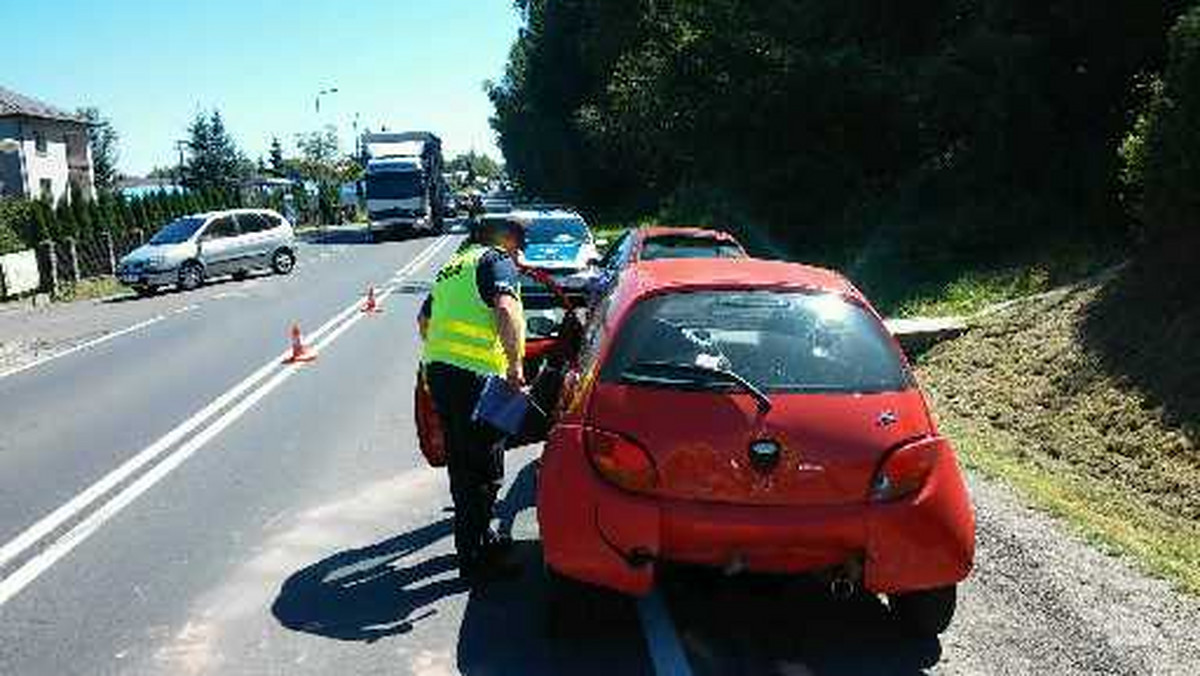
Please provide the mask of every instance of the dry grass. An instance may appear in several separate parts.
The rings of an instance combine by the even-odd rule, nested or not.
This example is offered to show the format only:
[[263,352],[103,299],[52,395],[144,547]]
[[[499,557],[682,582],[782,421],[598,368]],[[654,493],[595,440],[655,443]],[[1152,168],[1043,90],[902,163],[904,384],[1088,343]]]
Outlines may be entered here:
[[[958,439],[966,464],[1009,481],[1039,505],[1067,518],[1089,537],[1117,551],[1128,553],[1154,571],[1200,594],[1200,461],[1190,380],[1168,371],[1184,357],[1193,348],[1176,342],[1180,331],[1168,335],[1144,325],[1164,321],[1162,309],[1126,277],[1108,283],[1083,285],[1021,303],[981,320],[966,336],[936,348],[920,359],[918,371],[948,432]],[[1141,336],[1136,343],[1114,339],[1123,333]]]

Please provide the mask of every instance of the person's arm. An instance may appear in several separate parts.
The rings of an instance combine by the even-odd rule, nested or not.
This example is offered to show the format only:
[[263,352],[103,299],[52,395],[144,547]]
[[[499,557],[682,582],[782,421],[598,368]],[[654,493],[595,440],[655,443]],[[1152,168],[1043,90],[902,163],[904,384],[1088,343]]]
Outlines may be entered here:
[[427,339],[432,307],[432,295],[428,295],[425,299],[419,312],[417,319],[418,323],[419,334],[423,342]]
[[498,334],[509,365],[506,376],[511,385],[518,388],[524,386],[523,362],[525,333],[525,324],[523,307],[519,297],[519,274],[514,261],[506,255],[498,252],[487,253],[477,271],[477,283],[480,296],[493,311]]
[[525,324],[522,303],[514,296],[507,294],[499,294],[496,299],[494,309],[499,337],[508,361],[507,380],[511,386],[518,389],[524,387],[523,359],[524,351],[524,330]]

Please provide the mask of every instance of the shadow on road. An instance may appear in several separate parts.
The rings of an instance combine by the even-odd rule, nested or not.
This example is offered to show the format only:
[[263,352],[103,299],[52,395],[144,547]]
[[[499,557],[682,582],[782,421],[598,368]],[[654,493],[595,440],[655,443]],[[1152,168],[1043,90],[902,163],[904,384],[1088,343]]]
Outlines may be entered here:
[[807,676],[878,675],[906,676],[924,673],[941,659],[941,644],[936,639],[912,639],[890,617],[884,604],[876,597],[864,594],[847,601],[834,600],[814,577],[791,578],[760,576],[726,578],[710,571],[674,570],[664,578],[663,592],[695,674],[803,674]]
[[417,552],[450,535],[452,521],[445,519],[368,547],[340,552],[293,574],[284,582],[271,612],[283,626],[293,630],[340,640],[370,642],[411,631],[415,623],[436,613],[434,604],[450,595],[465,593],[468,587],[457,578],[455,560],[450,554],[431,557],[411,565],[396,565],[399,560]]
[[[284,582],[271,610],[275,618],[288,629],[342,641],[372,642],[387,638],[404,639],[419,621],[432,617],[453,596],[468,594],[463,619],[456,638],[457,668],[465,675],[521,674],[539,676],[559,674],[649,674],[649,663],[644,652],[637,615],[632,602],[613,609],[612,619],[588,632],[587,638],[551,640],[548,636],[540,544],[531,540],[516,541],[513,554],[524,565],[520,578],[497,582],[472,591],[457,577],[454,555],[432,553],[433,546],[450,539],[452,519],[444,519],[370,546],[340,552],[296,572]],[[516,516],[534,505],[536,471],[531,463],[520,471],[497,508],[501,532],[511,533]],[[450,649],[454,646],[422,646],[430,650]]]
[[[456,577],[454,556],[444,552],[451,534],[451,518],[443,519],[371,546],[343,551],[298,571],[284,582],[271,612],[288,629],[343,641],[372,642],[391,637],[401,640],[420,622],[447,608],[450,598],[466,594],[466,606],[457,635],[457,670],[466,675],[520,674],[543,676],[558,674],[651,674],[652,669],[634,600],[614,599],[581,630],[550,638],[540,542],[517,539],[513,553],[523,565],[521,577],[471,590]],[[891,620],[883,603],[870,595],[846,602],[834,601],[814,578],[754,576],[727,578],[708,571],[673,569],[663,575],[662,590],[694,674],[764,674],[828,676],[859,674],[909,676],[922,673],[941,659],[939,641],[911,639]],[[512,533],[517,516],[535,505],[537,471],[531,462],[520,470],[496,509],[501,532]],[[452,646],[429,646],[429,635],[422,635],[423,649],[449,650]]]

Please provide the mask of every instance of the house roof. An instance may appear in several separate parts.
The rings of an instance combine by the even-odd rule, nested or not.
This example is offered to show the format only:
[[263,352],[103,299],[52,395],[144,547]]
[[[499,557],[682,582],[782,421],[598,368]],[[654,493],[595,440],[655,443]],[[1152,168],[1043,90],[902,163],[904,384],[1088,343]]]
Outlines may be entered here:
[[86,124],[86,120],[82,116],[64,111],[45,103],[0,86],[0,117],[8,117],[19,116]]

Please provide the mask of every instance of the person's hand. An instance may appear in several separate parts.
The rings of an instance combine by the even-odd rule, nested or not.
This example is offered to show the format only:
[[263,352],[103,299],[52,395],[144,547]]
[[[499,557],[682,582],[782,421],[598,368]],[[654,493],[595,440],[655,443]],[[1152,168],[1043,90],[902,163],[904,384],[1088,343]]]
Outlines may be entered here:
[[506,379],[510,387],[516,390],[522,390],[525,386],[525,382],[523,370],[523,365],[519,362],[514,362],[509,364],[506,375]]

